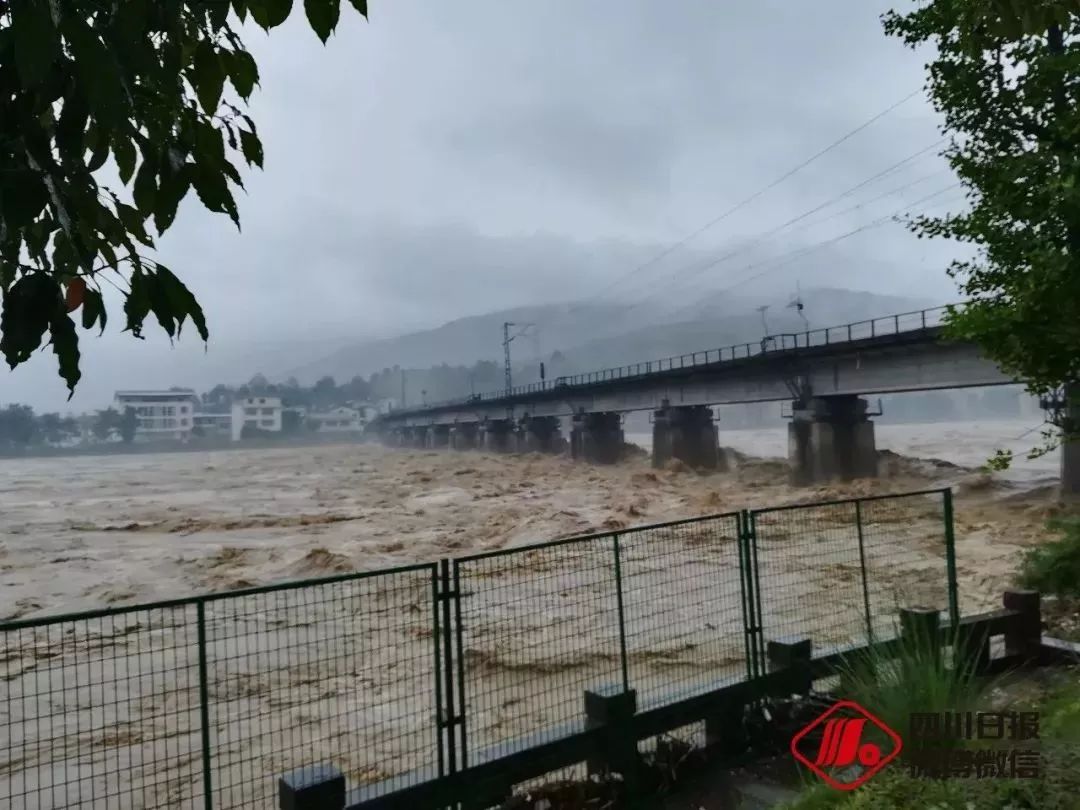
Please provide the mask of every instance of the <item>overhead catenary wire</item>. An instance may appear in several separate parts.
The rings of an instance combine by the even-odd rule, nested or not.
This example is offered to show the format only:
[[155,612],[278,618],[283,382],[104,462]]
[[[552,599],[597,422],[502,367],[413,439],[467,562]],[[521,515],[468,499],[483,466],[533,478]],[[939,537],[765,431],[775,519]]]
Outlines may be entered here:
[[[817,213],[876,181],[888,176],[903,166],[920,157],[943,143],[945,139],[940,139],[923,148],[812,208],[752,238],[746,242],[718,257],[712,257],[693,265],[684,266],[658,280],[666,283],[688,273],[688,278],[696,277],[705,271],[747,252],[768,238]],[[638,301],[622,313],[624,316],[646,302],[638,292]]]
[[[714,293],[718,294],[726,293],[792,263],[802,257],[828,246],[852,237],[860,233],[889,224],[905,213],[915,213],[914,209],[918,208],[931,200],[963,186],[958,182],[936,191],[910,204],[904,206],[887,215],[878,218],[841,234],[786,253],[741,267],[739,272],[760,269],[758,273],[742,278]],[[666,317],[670,319],[697,306],[699,302],[693,302],[675,310]]]
[[727,209],[722,213],[640,265],[572,308],[571,312],[606,294],[616,287],[665,258],[698,236],[712,228],[790,178],[916,96],[922,94],[922,88],[919,88],[870,118],[783,174],[778,178]]

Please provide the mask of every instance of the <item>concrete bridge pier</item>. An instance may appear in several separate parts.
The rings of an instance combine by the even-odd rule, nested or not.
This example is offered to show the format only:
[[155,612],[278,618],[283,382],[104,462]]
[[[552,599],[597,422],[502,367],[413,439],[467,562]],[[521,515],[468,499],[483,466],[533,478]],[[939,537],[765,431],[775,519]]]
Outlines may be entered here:
[[518,439],[512,419],[506,418],[500,419],[489,419],[480,424],[479,431],[481,449],[490,452],[509,453],[518,452]]
[[585,413],[574,414],[570,443],[572,458],[592,463],[609,464],[618,462],[623,455],[624,434],[621,423],[621,415],[617,412],[601,412]]
[[726,460],[720,453],[716,426],[712,409],[707,406],[681,406],[671,407],[665,400],[661,409],[654,412],[652,465],[656,468],[662,467],[672,458],[679,459],[693,468],[714,470],[726,468]]
[[436,424],[430,426],[426,429],[425,444],[428,449],[446,449],[449,445],[450,429],[449,425]]
[[449,442],[451,449],[464,451],[465,450],[475,449],[477,445],[479,429],[477,423],[459,423],[451,427],[449,433]]
[[554,416],[534,417],[527,416],[522,419],[519,440],[525,452],[532,452],[554,454],[562,452],[564,444],[561,433],[561,424],[559,418]]
[[856,478],[875,477],[877,473],[877,456],[873,423],[869,420],[866,401],[855,395],[814,397],[805,402],[794,402],[792,421],[789,426],[789,461],[791,469],[791,484],[799,486],[836,480],[851,480]]

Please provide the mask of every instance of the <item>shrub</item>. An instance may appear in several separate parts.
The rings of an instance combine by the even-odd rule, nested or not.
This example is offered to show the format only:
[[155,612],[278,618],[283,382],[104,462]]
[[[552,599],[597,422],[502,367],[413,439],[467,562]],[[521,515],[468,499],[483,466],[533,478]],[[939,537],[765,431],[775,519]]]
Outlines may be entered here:
[[1023,587],[1036,590],[1045,595],[1080,597],[1080,517],[1048,521],[1048,528],[1059,533],[1059,537],[1027,552],[1022,563],[1018,581]]

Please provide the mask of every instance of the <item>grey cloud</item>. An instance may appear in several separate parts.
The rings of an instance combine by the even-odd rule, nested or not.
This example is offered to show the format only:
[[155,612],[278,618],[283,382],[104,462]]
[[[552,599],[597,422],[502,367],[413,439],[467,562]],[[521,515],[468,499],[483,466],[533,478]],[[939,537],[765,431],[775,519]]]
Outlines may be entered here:
[[[304,353],[438,323],[500,307],[566,300],[594,294],[921,84],[923,57],[882,36],[877,18],[889,3],[846,0],[813,4],[785,0],[652,2],[527,3],[516,0],[386,0],[373,4],[370,24],[344,12],[339,31],[324,48],[300,17],[268,37],[254,29],[244,33],[259,60],[262,82],[251,108],[266,146],[266,170],[247,174],[240,200],[243,233],[190,200],[162,244],[161,257],[197,292],[211,322],[209,351],[188,336],[173,348],[160,336],[141,343],[119,333],[120,313],[115,310],[110,335],[84,344],[85,380],[72,406],[97,407],[119,386],[210,383],[302,362]],[[632,280],[623,297],[693,295],[693,283],[675,291],[662,280],[823,201],[934,140],[938,119],[919,97]],[[956,248],[917,241],[896,227],[864,233],[813,259],[764,277],[773,286],[845,285],[896,293],[915,286],[945,300],[952,289],[942,270]],[[700,275],[699,288],[721,289],[748,274],[745,265],[842,233],[889,209],[884,205],[786,236]],[[0,398],[63,408],[64,393],[47,354],[5,377]],[[931,156],[906,169],[899,182],[943,165]]]

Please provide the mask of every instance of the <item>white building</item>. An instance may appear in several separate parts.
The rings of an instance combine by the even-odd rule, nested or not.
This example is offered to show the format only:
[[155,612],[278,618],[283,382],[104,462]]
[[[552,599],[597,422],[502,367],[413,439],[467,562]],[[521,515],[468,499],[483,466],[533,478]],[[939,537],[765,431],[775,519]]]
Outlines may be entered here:
[[365,422],[360,411],[353,408],[341,406],[325,412],[312,412],[307,414],[306,421],[311,428],[320,432],[361,432],[364,428]]
[[260,396],[242,399],[234,402],[232,408],[231,430],[233,442],[239,440],[245,427],[271,432],[280,432],[282,428],[282,403],[279,397]]
[[162,439],[183,440],[189,438],[193,424],[193,415],[198,399],[193,390],[180,390],[178,391],[117,391],[114,396],[114,408],[122,414],[129,408],[134,409],[136,417],[135,440],[149,440]]

